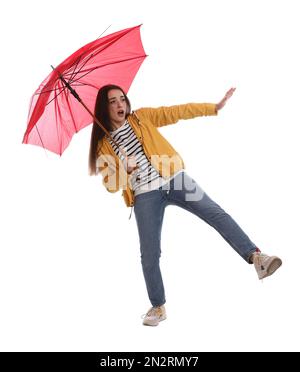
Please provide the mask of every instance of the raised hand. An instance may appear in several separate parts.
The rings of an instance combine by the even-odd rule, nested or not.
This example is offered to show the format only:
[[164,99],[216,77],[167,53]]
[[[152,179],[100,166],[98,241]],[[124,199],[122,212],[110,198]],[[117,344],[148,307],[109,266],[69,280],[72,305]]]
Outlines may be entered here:
[[217,110],[219,110],[223,108],[227,101],[233,94],[236,89],[237,88],[233,88],[229,89],[226,93],[224,97],[216,106]]

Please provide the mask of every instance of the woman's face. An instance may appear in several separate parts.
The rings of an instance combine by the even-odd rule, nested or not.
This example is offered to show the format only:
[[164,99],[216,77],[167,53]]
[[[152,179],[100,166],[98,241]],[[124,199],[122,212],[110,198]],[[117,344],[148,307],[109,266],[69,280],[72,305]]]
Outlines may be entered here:
[[108,110],[110,121],[113,127],[117,128],[124,124],[125,120],[127,106],[126,102],[125,97],[122,91],[118,89],[113,89],[108,92]]

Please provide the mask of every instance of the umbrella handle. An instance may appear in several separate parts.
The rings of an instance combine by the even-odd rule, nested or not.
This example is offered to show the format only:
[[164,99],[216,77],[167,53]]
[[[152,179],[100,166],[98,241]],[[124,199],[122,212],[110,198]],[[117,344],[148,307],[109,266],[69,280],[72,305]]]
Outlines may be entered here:
[[109,132],[100,122],[87,106],[85,104],[82,100],[79,101],[83,106],[90,114],[93,118],[96,123],[102,128],[105,133],[112,141],[118,148],[124,157],[127,159],[127,155],[126,153],[118,144],[112,137]]

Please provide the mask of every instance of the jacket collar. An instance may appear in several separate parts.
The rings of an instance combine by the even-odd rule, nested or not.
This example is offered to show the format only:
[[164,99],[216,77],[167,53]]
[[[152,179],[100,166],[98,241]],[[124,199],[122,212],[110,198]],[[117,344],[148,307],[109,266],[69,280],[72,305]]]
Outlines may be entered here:
[[[133,111],[128,115],[127,120],[129,124],[132,128],[139,139],[141,133],[140,122],[140,120],[138,116],[135,111]],[[117,156],[112,147],[112,146],[108,140],[108,138],[106,134],[102,139],[99,144],[99,151],[97,152],[104,153],[108,153],[116,158],[117,158]]]

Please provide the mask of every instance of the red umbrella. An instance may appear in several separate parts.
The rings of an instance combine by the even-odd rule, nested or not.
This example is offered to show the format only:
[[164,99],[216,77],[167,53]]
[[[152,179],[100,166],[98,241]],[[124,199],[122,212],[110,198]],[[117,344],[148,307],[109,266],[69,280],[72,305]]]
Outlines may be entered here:
[[[60,155],[64,152],[71,140],[73,135],[93,121],[93,114],[96,97],[99,89],[105,84],[115,84],[122,87],[126,93],[146,56],[141,40],[140,25],[119,31],[96,40],[82,47],[57,66],[46,78],[32,96],[30,105],[27,128],[23,138],[23,143],[41,146]],[[109,135],[106,129],[97,121],[104,131]]]

